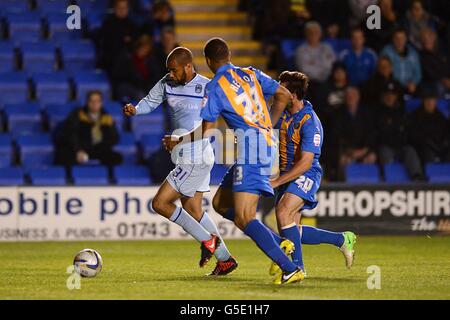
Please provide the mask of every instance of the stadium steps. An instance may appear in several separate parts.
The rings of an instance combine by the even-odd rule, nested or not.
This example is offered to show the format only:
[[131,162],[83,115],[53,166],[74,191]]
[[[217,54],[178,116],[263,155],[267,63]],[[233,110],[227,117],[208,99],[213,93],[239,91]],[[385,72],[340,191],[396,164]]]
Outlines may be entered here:
[[[261,55],[261,45],[258,41],[236,40],[234,41],[227,41],[231,49],[232,47],[232,52],[233,56],[242,56],[246,55],[250,56]],[[184,41],[181,45],[188,47],[192,51],[195,56],[203,56],[203,50],[205,43],[204,41]]]
[[[238,56],[233,58],[233,63],[236,65],[245,67],[246,66],[252,66],[259,69],[264,69],[266,64],[266,57],[264,56],[260,55],[258,56]],[[198,56],[194,57],[194,63],[198,72],[202,74],[209,72],[209,69],[205,62],[205,60],[203,56]]]
[[185,27],[177,26],[176,31],[178,36],[181,41],[205,41],[213,37],[221,37],[227,40],[251,40],[251,28],[247,26],[191,26]]
[[244,26],[247,22],[245,13],[237,12],[181,12],[176,14],[177,25],[185,27],[186,26],[198,25],[200,24],[206,26],[219,26],[236,25],[240,25]]
[[174,7],[176,12],[196,12],[201,8],[203,12],[234,12],[238,4],[238,0],[172,0],[171,3]]

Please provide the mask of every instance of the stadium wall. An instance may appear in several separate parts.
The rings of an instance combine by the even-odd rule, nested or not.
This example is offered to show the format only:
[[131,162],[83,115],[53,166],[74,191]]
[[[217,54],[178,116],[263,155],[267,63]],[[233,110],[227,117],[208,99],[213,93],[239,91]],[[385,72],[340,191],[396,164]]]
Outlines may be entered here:
[[[0,187],[0,241],[90,240],[123,240],[178,239],[188,238],[185,232],[176,225],[154,213],[151,207],[151,202],[157,191],[156,187]],[[318,194],[319,205],[314,211],[304,211],[304,223],[333,230],[352,230],[360,234],[423,234],[450,233],[450,185],[413,185],[393,186],[389,185],[367,186],[339,185],[325,185]],[[215,214],[210,202],[217,188],[213,186],[211,192],[204,197],[204,209],[208,211],[216,221],[224,238],[242,238],[243,234],[232,223]]]

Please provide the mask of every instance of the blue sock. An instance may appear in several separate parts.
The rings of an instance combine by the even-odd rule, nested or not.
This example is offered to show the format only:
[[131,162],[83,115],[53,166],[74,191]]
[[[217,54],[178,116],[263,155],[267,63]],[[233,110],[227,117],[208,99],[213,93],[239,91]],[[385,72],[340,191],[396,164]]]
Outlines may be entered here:
[[291,225],[283,227],[281,231],[282,236],[291,241],[294,243],[295,249],[292,255],[293,262],[303,270],[304,270],[304,266],[302,257],[301,238],[299,229],[296,223],[292,223]]
[[235,212],[233,208],[229,208],[231,209],[228,209],[226,213],[223,216],[224,218],[233,222],[234,222],[235,214]]
[[277,233],[270,228],[266,226],[267,229],[271,232],[274,239],[279,246],[283,240]]
[[272,235],[263,223],[256,219],[249,222],[245,228],[244,233],[249,236],[268,257],[273,261],[278,264],[283,271],[291,273],[297,269],[297,266],[284,254],[275,241]]
[[344,237],[342,233],[333,232],[325,230],[315,228],[310,226],[302,225],[301,228],[302,229],[301,242],[305,244],[310,244],[312,245],[325,243],[334,245],[338,247],[342,246],[344,242]]

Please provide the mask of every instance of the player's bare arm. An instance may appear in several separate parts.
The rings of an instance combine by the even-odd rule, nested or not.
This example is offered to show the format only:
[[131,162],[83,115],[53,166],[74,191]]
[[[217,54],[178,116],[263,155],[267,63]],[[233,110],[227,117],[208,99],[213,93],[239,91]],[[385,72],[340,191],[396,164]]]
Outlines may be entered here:
[[272,123],[274,125],[278,122],[283,112],[288,104],[292,101],[293,97],[289,90],[284,87],[285,86],[280,85],[277,90],[274,96],[274,101],[271,107],[270,111]]
[[314,153],[304,151],[300,151],[300,158],[291,169],[284,174],[271,181],[272,188],[276,188],[281,185],[285,184],[296,179],[310,169],[312,165],[314,157]]

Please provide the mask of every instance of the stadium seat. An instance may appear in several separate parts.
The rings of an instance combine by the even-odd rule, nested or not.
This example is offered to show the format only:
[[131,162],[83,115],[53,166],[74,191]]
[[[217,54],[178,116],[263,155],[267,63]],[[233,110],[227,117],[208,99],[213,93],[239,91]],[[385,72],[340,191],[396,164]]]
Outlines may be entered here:
[[64,6],[64,9],[58,13],[53,12],[47,14],[46,20],[46,24],[48,32],[48,36],[50,40],[57,41],[63,40],[66,41],[73,40],[77,40],[81,38],[82,34],[81,29],[77,29],[69,30],[67,27],[67,23],[68,15],[66,14],[66,10],[67,6]]
[[229,169],[227,166],[220,164],[215,164],[211,172],[211,177],[210,184],[213,185],[219,185],[221,182],[224,176],[228,170]]
[[124,118],[122,110],[123,105],[121,103],[114,101],[105,101],[104,104],[104,110],[111,114],[112,118],[113,117],[117,127],[119,131],[122,131],[125,118]]
[[48,167],[53,163],[54,159],[53,151],[54,147],[49,134],[41,133],[42,134],[25,135],[17,137],[17,143],[20,155],[22,165],[26,168],[35,168]]
[[412,98],[405,101],[405,109],[407,113],[412,112],[419,107],[420,107],[421,103],[422,103],[421,99],[413,98]]
[[437,107],[443,114],[446,118],[450,118],[450,102],[444,99],[439,99],[437,103]]
[[429,180],[429,182],[436,183],[450,183],[450,163],[435,163],[431,164],[427,164],[425,167],[425,171],[427,176]]
[[351,50],[351,43],[350,39],[344,39],[334,38],[336,39],[326,38],[328,39],[324,39],[323,42],[329,44],[333,49],[337,57],[338,56],[343,52],[341,51],[347,50]]
[[144,159],[148,159],[153,153],[159,150],[162,146],[161,138],[162,139],[164,135],[165,134],[159,133],[153,134],[145,134],[141,137],[140,141],[140,145],[142,153],[142,155]]
[[16,13],[8,14],[6,18],[7,24],[9,27],[9,38],[17,42],[30,41],[38,41],[42,38],[41,21],[41,17],[39,13],[35,12],[24,12],[22,13]]
[[66,176],[65,169],[62,167],[52,166],[54,167],[42,168],[32,169],[29,171],[29,175],[32,185],[51,186],[61,186],[66,185]]
[[12,140],[10,136],[10,135],[4,133],[0,133],[0,168],[7,167],[11,166],[13,159],[13,153]]
[[57,73],[52,73],[48,74],[46,73],[33,75],[32,80],[35,86],[36,97],[42,105],[55,104],[64,104],[68,102],[70,98],[70,84],[67,75],[64,73],[59,72]]
[[91,41],[81,40],[79,41],[71,41],[65,42],[60,45],[60,49],[63,65],[64,70],[71,72],[78,72],[81,70],[90,70],[95,69],[96,61],[96,54],[94,45]]
[[41,42],[37,43],[25,43],[21,45],[22,58],[23,64],[23,69],[31,73],[46,72],[51,72],[56,70],[56,63],[55,48],[53,44],[48,42]]
[[98,30],[101,28],[103,21],[105,17],[105,13],[103,12],[99,12],[93,11],[95,12],[88,12],[88,13],[85,17],[85,21],[87,25],[87,27],[90,32],[95,32],[93,31]]
[[0,41],[0,73],[9,72],[13,72],[16,68],[16,61],[15,48],[12,42],[6,41]]
[[9,167],[5,168],[0,168],[0,185],[4,186],[23,185],[25,182],[23,169],[19,167]]
[[76,3],[81,9],[81,11],[83,15],[88,12],[96,12],[98,13],[107,11],[109,3],[109,0],[77,0]]
[[156,134],[160,135],[164,134],[165,128],[165,121],[163,113],[151,113],[149,114],[130,118],[131,129],[135,135],[138,140],[145,134]]
[[75,185],[105,185],[109,184],[108,171],[107,167],[103,166],[74,166],[72,169],[72,178]]
[[137,153],[137,147],[135,139],[133,134],[131,133],[121,133],[119,142],[114,148],[114,150],[120,153],[123,157],[123,162],[127,164],[130,164],[137,163],[138,158]]
[[[53,13],[66,14],[66,13],[67,8],[70,4],[71,1],[65,0],[35,0],[36,2],[36,10],[37,10],[42,13]],[[67,19],[67,15],[66,15],[66,19]]]
[[302,39],[286,39],[281,41],[281,48],[284,58],[289,69],[294,68],[295,66],[295,60],[294,62],[296,48],[301,45],[306,41]]
[[73,79],[75,84],[76,94],[77,100],[83,103],[86,101],[86,97],[88,92],[92,90],[100,90],[103,94],[104,99],[107,100],[109,99],[111,90],[110,89],[110,85],[107,77],[105,73],[101,72],[79,72],[74,75]]
[[379,169],[377,165],[355,164],[351,164],[346,167],[346,179],[347,183],[359,184],[380,183],[380,174]]
[[411,181],[407,171],[403,164],[397,163],[391,163],[393,164],[388,164],[384,166],[384,172],[385,182],[390,183],[407,183]]
[[27,77],[24,73],[20,72],[13,72],[9,73],[4,73],[0,74],[0,105],[5,104],[15,104],[22,103],[26,102],[29,96]]
[[114,167],[113,171],[115,179],[117,185],[133,185],[146,186],[151,184],[151,181],[148,168],[144,166],[123,165]]
[[0,11],[7,13],[5,14],[16,13],[22,13],[27,12],[30,8],[30,1],[28,0],[3,0],[1,1],[0,2]]
[[56,126],[66,119],[70,112],[72,111],[80,105],[78,103],[70,102],[72,103],[60,104],[50,104],[46,106],[45,110],[47,117],[49,128],[52,130],[56,128]]
[[36,103],[26,103],[22,104],[5,105],[4,111],[6,116],[8,131],[14,136],[30,133],[34,133],[42,131],[42,122],[40,110],[40,105]]

